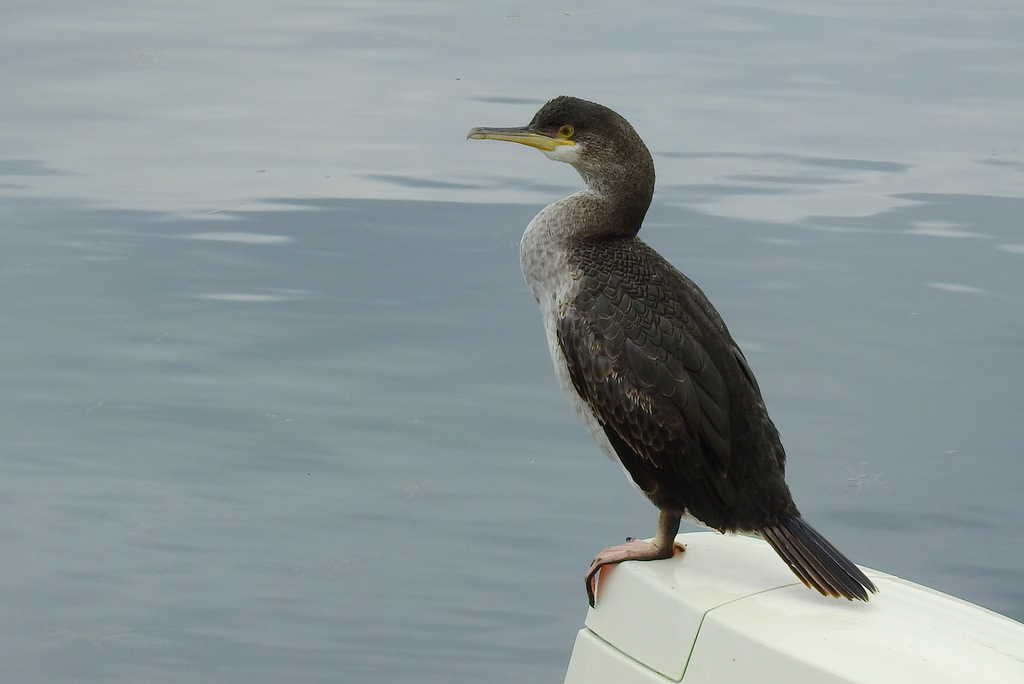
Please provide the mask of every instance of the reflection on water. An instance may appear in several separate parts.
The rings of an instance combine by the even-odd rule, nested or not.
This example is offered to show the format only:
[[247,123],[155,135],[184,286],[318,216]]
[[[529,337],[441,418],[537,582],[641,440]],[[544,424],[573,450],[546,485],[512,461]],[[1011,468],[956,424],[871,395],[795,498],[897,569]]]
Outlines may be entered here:
[[[36,678],[104,681],[151,679],[169,669],[195,680],[281,681],[392,680],[558,679],[584,612],[581,573],[594,550],[627,534],[651,534],[656,515],[588,441],[553,382],[536,311],[518,271],[517,238],[536,206],[324,200],[274,211],[224,213],[208,220],[183,220],[142,212],[93,210],[50,202],[8,202],[18,222],[4,231],[6,311],[1,319],[4,369],[6,642],[17,655],[3,667]],[[660,203],[653,208],[646,237],[703,284],[748,352],[791,454],[791,483],[804,512],[857,560],[937,587],[1024,619],[1023,565],[1018,539],[1022,390],[1016,374],[1024,347],[1021,255],[995,249],[1012,241],[1023,209],[999,198],[919,196],[911,206],[832,229],[725,220]],[[915,231],[940,213],[973,238]]]

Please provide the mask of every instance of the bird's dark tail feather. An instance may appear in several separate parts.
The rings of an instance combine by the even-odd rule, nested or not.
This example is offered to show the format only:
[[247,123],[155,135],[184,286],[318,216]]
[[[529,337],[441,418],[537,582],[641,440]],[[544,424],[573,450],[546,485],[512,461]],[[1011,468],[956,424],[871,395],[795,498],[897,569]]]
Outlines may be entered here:
[[818,591],[824,595],[868,601],[868,592],[877,592],[875,585],[844,555],[819,533],[800,517],[785,518],[779,525],[758,530],[805,585]]

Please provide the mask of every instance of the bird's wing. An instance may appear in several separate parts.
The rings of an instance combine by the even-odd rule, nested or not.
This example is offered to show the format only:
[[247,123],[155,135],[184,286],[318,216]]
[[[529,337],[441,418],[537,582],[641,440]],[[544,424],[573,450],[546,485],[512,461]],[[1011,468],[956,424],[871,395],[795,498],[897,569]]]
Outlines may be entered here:
[[726,383],[705,347],[698,341],[696,323],[670,292],[639,263],[613,273],[600,258],[590,260],[584,255],[577,294],[561,312],[557,335],[575,389],[590,406],[624,465],[641,487],[651,495],[654,487],[678,499],[700,498],[731,507],[735,494],[727,473],[732,460],[729,432],[729,397]]

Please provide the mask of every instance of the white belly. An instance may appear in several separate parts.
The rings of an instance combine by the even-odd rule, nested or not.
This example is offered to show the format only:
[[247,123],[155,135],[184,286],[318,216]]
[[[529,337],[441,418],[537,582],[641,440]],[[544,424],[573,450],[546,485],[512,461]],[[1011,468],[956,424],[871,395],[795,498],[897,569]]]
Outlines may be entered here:
[[587,430],[609,458],[619,463],[619,459],[592,409],[576,391],[558,341],[557,328],[566,308],[576,295],[576,281],[568,260],[564,242],[553,235],[547,220],[548,216],[571,197],[544,209],[532,220],[522,238],[520,254],[524,276],[539,306],[549,350],[557,379]]

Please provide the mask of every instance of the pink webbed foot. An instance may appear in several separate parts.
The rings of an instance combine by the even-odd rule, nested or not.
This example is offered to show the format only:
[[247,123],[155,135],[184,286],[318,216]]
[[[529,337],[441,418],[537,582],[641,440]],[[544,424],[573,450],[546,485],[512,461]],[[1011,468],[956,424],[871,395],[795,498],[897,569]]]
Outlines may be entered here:
[[676,542],[662,546],[647,541],[628,537],[626,543],[606,548],[595,557],[586,574],[585,579],[588,600],[591,607],[595,607],[599,571],[603,566],[616,564],[629,560],[657,560],[671,557],[677,551],[683,552],[687,548],[683,544]]

